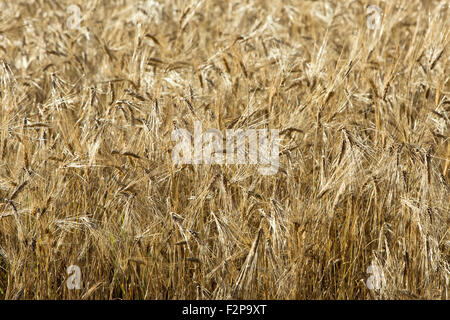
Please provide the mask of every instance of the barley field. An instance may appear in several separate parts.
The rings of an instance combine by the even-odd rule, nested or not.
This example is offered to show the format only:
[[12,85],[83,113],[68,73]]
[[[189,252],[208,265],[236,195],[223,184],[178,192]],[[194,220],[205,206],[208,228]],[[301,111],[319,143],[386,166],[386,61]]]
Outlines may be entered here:
[[[392,1],[198,0],[102,1],[13,0],[0,2],[0,299],[449,299],[450,269],[450,40],[449,1],[396,0]],[[205,130],[254,129],[279,130],[279,165],[275,174],[261,175],[259,163],[231,164],[173,163],[173,131],[181,128],[193,132],[196,120]]]

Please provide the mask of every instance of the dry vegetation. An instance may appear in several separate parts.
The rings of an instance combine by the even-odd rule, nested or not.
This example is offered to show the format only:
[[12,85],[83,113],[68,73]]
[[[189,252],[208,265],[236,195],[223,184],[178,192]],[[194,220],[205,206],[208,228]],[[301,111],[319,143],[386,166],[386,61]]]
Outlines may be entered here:
[[[229,299],[375,299],[449,299],[449,222],[450,152],[449,13],[447,1],[331,1],[257,0],[155,1],[149,6],[132,1],[93,1],[14,0],[0,3],[0,299]],[[268,128],[281,130],[280,169],[276,175],[262,176],[255,165],[173,165],[171,158],[171,131],[177,127],[192,130],[194,120],[201,120],[204,128]],[[381,290],[368,290],[365,283],[371,263],[377,263],[386,280]],[[379,30],[369,30],[366,24],[366,5],[378,4],[384,13]],[[80,265],[83,289],[70,291],[66,285],[68,265]],[[78,4],[83,18],[80,29],[68,30],[68,5]]]

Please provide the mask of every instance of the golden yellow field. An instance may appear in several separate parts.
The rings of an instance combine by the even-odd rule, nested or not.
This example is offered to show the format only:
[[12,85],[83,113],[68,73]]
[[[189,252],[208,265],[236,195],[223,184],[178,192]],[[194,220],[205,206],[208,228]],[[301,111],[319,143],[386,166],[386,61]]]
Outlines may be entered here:
[[[0,2],[0,299],[449,299],[450,275],[450,20],[449,1],[402,0],[390,1],[198,0],[101,1],[10,0]],[[178,164],[173,161],[173,130],[184,129],[193,132],[195,122],[225,134],[227,130],[276,129],[279,135],[279,165],[275,174],[261,174],[260,163],[225,164],[191,163]]]

